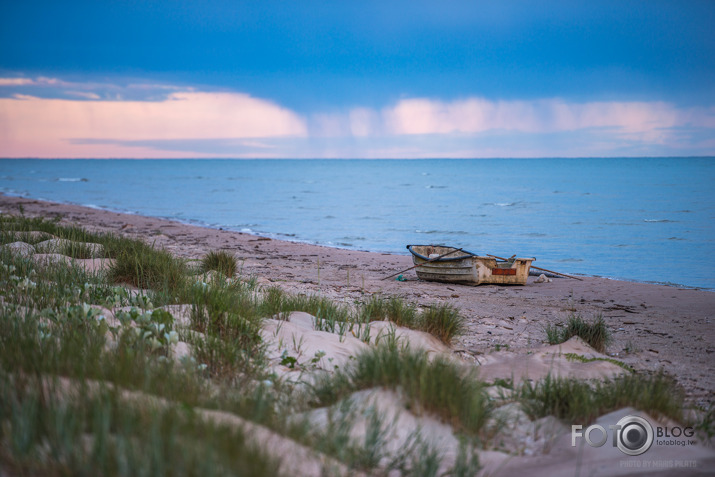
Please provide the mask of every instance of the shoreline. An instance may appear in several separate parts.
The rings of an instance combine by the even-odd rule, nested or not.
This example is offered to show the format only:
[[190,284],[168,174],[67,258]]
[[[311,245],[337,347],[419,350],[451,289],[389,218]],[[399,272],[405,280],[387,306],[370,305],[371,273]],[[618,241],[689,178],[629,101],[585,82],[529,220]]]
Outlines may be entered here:
[[[299,245],[315,246],[338,250],[410,257],[410,253],[394,253],[389,251],[373,250],[345,247],[333,244],[327,245],[305,240],[290,240],[289,234],[235,230],[221,226],[216,226],[192,219],[182,220],[178,218],[150,216],[130,211],[117,210],[91,204],[80,204],[69,202],[59,202],[38,198],[33,198],[0,192],[0,199],[4,198],[19,199],[31,202],[36,201],[74,207],[84,208],[114,214],[143,217],[147,219],[153,219],[176,223],[190,227],[202,228],[224,232],[229,232],[274,240]],[[631,283],[672,287],[678,289],[694,290],[715,293],[715,288],[708,288],[670,282],[648,281],[642,281],[621,277],[583,274],[569,271],[564,273],[582,278],[593,278]],[[532,270],[530,275],[538,277],[541,273]],[[551,275],[547,271],[546,275],[551,278],[564,278]]]
[[566,321],[571,313],[588,319],[601,315],[614,337],[607,354],[639,371],[655,372],[662,369],[675,377],[685,390],[689,402],[706,406],[715,396],[715,375],[712,371],[715,336],[711,315],[715,307],[715,295],[711,290],[585,276],[579,281],[565,278],[539,284],[531,276],[524,287],[484,285],[478,287],[418,281],[413,270],[404,273],[405,282],[382,279],[392,273],[412,266],[411,256],[353,250],[285,240],[170,220],[83,206],[44,201],[0,194],[0,212],[17,215],[21,205],[28,216],[60,217],[63,223],[78,225],[96,232],[108,232],[142,239],[185,259],[197,260],[210,250],[223,249],[235,254],[244,275],[257,277],[261,282],[282,288],[291,293],[315,294],[348,304],[371,294],[397,295],[420,306],[446,302],[458,308],[466,318],[467,329],[464,335],[455,338],[453,352],[476,363],[485,356],[495,352],[517,353],[544,346],[546,342],[544,327]]

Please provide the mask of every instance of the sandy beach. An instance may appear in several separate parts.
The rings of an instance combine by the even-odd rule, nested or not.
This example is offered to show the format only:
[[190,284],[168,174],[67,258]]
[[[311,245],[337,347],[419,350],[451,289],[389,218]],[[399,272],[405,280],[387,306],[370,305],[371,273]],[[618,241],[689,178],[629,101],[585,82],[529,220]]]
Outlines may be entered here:
[[466,286],[419,281],[413,270],[403,273],[404,281],[383,278],[412,266],[411,257],[340,249],[271,239],[237,232],[187,225],[173,221],[21,198],[0,196],[0,212],[18,215],[21,206],[25,214],[61,218],[62,223],[79,225],[93,231],[114,233],[144,240],[186,259],[198,259],[211,250],[226,250],[235,254],[244,274],[281,287],[292,293],[317,294],[339,301],[349,302],[369,294],[397,295],[420,305],[448,302],[458,308],[467,319],[467,331],[453,342],[453,352],[463,358],[480,363],[496,351],[514,353],[547,345],[544,326],[565,322],[572,313],[589,319],[601,315],[614,337],[606,353],[638,370],[656,371],[662,368],[675,377],[685,390],[689,404],[707,405],[715,395],[715,376],[713,372],[715,333],[712,314],[715,309],[715,292],[589,277],[580,280],[561,278],[545,283],[535,283],[535,277],[530,277],[526,286]]

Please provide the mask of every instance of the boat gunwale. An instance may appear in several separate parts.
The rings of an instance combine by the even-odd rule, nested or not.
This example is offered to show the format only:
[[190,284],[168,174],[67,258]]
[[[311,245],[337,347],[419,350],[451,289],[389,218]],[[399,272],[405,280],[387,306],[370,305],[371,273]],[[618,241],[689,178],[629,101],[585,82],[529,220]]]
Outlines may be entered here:
[[462,260],[474,257],[478,257],[478,255],[463,249],[461,251],[468,255],[464,255],[456,257],[447,257],[436,259],[431,259],[413,250],[412,251],[412,247],[442,247],[455,250],[460,250],[456,247],[445,245],[437,245],[433,244],[427,245],[407,245],[406,247],[410,252],[413,256],[417,257],[426,261],[431,261],[432,263],[441,262],[450,262]]

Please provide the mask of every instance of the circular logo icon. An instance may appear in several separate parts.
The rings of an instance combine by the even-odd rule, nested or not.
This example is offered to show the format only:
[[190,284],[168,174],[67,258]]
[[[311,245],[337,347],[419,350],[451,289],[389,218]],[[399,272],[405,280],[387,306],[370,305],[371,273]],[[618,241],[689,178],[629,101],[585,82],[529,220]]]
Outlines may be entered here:
[[654,439],[654,435],[652,427],[648,421],[641,417],[628,415],[617,422],[617,436],[616,434],[617,447],[625,454],[632,456],[637,456],[646,452],[651,446]]

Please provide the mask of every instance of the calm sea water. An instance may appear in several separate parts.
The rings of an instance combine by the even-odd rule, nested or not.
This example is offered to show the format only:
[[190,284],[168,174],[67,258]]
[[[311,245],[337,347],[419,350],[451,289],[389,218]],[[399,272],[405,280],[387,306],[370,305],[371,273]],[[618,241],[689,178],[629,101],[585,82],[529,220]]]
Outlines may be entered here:
[[407,244],[447,244],[465,248],[473,252],[537,257],[534,265],[563,272],[715,289],[713,259],[715,251],[715,162],[712,158],[672,158],[598,159],[394,160],[0,160],[0,191],[9,194],[167,218],[291,240],[346,248],[403,254]]

